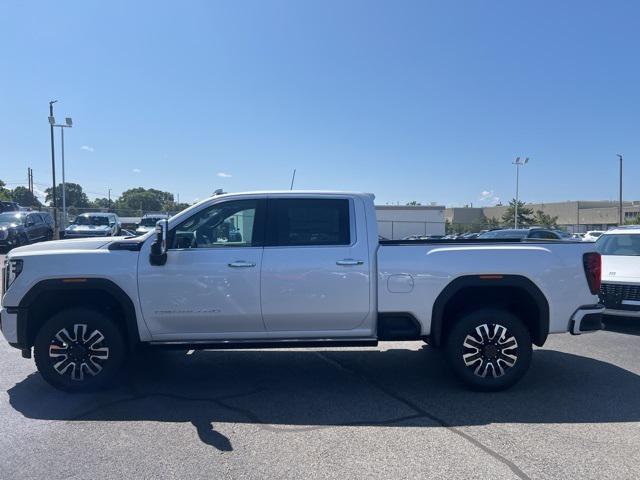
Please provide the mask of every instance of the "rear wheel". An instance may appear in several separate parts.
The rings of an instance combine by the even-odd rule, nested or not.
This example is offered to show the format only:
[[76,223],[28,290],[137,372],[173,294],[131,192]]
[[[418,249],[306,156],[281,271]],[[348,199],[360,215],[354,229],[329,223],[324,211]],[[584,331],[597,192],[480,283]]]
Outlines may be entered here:
[[112,319],[95,310],[79,307],[60,312],[47,321],[37,334],[34,347],[35,363],[43,378],[54,387],[71,392],[80,392],[100,389],[111,383],[118,374],[126,356],[126,351],[123,335]]
[[467,386],[479,391],[496,391],[505,389],[516,383],[526,372],[530,365],[532,354],[532,345],[529,331],[522,321],[514,315],[506,311],[495,309],[481,309],[464,315],[458,320],[449,333],[446,343],[446,355],[453,370]]

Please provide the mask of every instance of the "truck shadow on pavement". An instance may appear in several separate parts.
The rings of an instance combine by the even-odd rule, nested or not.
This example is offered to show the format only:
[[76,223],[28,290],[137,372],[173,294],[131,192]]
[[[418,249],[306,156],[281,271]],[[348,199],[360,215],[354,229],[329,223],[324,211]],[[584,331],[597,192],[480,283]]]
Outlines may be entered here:
[[631,317],[609,316],[605,316],[604,319],[605,330],[632,335],[640,335],[640,319]]
[[132,422],[139,421],[193,423],[201,441],[222,451],[233,450],[232,440],[216,430],[216,424],[251,424],[273,432],[291,432],[343,426],[418,427],[444,427],[464,436],[456,427],[501,423],[588,423],[640,421],[640,376],[611,364],[590,358],[544,349],[535,350],[531,371],[512,390],[496,393],[469,392],[455,380],[438,352],[425,347],[417,350],[321,350],[203,351],[189,355],[179,351],[163,351],[148,353],[131,365],[124,380],[112,390],[89,394],[66,394],[53,389],[35,372],[8,390],[11,406],[27,418],[79,422]]

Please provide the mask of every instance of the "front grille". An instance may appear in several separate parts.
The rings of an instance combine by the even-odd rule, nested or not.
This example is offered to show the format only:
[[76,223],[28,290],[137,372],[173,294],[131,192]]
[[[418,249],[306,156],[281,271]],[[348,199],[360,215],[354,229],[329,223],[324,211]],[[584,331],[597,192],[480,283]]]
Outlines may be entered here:
[[640,285],[602,283],[600,293],[600,300],[608,307],[620,307],[622,300],[639,301],[640,303]]

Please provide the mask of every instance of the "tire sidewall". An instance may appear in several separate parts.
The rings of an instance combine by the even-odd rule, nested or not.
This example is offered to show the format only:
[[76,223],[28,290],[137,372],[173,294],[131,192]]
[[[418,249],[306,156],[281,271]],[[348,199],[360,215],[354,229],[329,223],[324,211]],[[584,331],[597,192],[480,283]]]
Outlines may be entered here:
[[[475,390],[484,391],[497,391],[505,389],[518,382],[527,371],[530,365],[532,356],[532,344],[529,330],[518,317],[507,311],[496,309],[480,309],[461,316],[449,333],[446,343],[446,353],[449,364],[454,371],[466,385]],[[476,327],[485,324],[502,324],[515,338],[518,344],[516,363],[502,376],[497,378],[489,377],[482,378],[474,373],[470,368],[466,366],[463,359],[464,349],[464,340],[468,334],[474,331]]]
[[[69,392],[82,392],[98,390],[111,384],[123,365],[126,355],[126,349],[123,334],[113,320],[99,311],[88,308],[79,307],[61,311],[49,319],[42,327],[36,336],[34,347],[34,356],[36,365],[43,378],[54,387]],[[73,332],[73,324],[86,324],[88,330],[98,329],[105,337],[104,344],[109,347],[109,359],[105,362],[102,370],[97,375],[93,376],[86,374],[83,381],[72,380],[69,375],[61,375],[52,367],[56,361],[49,357],[49,346],[51,341],[63,327]]]

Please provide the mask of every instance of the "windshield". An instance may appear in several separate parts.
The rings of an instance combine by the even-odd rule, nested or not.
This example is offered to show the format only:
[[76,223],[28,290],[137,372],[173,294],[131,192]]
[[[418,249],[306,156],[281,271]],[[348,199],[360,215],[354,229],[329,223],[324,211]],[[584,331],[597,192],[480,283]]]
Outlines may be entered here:
[[147,218],[142,218],[139,225],[140,226],[152,227],[156,225],[157,221],[158,221],[165,217],[145,217]]
[[18,224],[22,224],[24,218],[21,214],[13,212],[7,212],[3,213],[0,213],[0,224],[11,224],[15,223]]
[[109,221],[108,217],[102,216],[87,216],[83,215],[77,217],[75,221],[75,225],[88,225],[101,226],[105,226],[109,225]]
[[596,244],[596,248],[599,253],[603,255],[632,256],[640,256],[640,234],[610,234],[608,235],[601,235]]
[[528,230],[494,230],[482,234],[477,238],[504,238],[521,239],[526,238],[528,234]]

